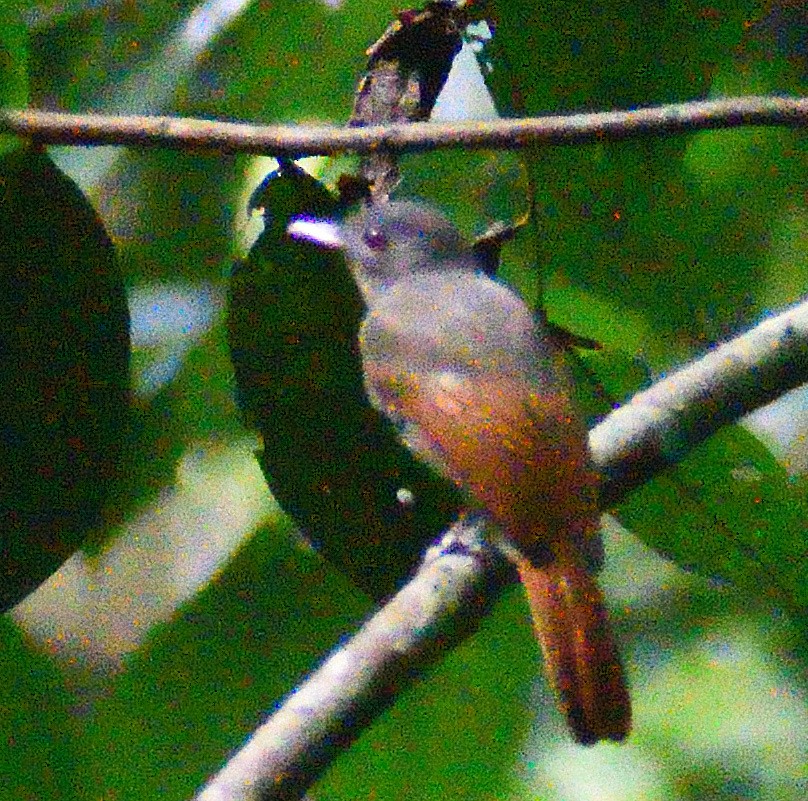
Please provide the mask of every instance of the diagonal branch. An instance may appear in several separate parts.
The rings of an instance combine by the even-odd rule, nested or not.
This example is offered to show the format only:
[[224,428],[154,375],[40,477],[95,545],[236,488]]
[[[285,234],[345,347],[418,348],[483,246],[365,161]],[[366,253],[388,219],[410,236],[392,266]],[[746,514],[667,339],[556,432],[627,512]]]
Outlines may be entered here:
[[199,119],[151,116],[111,116],[87,114],[68,114],[34,110],[0,111],[0,131],[27,137],[43,144],[80,145],[86,146],[115,145],[213,151],[220,153],[249,153],[293,157],[350,152],[367,153],[382,150],[393,152],[413,152],[446,148],[489,149],[515,149],[545,144],[565,144],[651,136],[754,125],[808,126],[808,99],[771,96],[748,96],[709,101],[698,101],[632,110],[518,119],[442,124],[426,122],[361,127],[307,126],[264,126]]
[[[412,681],[451,648],[471,634],[509,579],[509,568],[503,557],[484,543],[481,524],[463,520],[451,528],[440,545],[429,552],[416,576],[347,643],[335,651],[278,709],[198,796],[198,801],[271,801],[301,798],[327,767]],[[700,359],[666,377],[612,413],[589,434],[593,460],[606,473],[605,500],[614,505],[631,490],[677,460],[720,427],[733,421],[808,381],[808,299],[708,353]]]
[[439,660],[445,652],[475,631],[484,614],[510,579],[510,566],[492,550],[479,546],[480,532],[476,523],[455,524],[445,540],[479,543],[465,550],[446,546],[435,559],[427,559],[412,580],[358,631],[348,643],[338,649],[303,683],[285,701],[199,795],[197,801],[259,801],[300,799],[333,759],[348,747],[417,675]]
[[748,332],[718,346],[699,359],[665,377],[611,413],[590,432],[589,441],[593,461],[606,477],[602,493],[604,507],[618,503],[633,489],[680,460],[688,452],[724,425],[733,422],[808,381],[808,299],[781,313],[770,317]]

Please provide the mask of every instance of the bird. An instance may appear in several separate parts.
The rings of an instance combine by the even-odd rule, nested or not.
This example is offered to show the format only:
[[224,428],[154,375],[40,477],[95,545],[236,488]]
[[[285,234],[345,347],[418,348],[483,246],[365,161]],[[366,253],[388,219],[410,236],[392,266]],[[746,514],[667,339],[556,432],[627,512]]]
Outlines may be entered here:
[[484,513],[493,524],[502,550],[514,564],[524,588],[549,679],[575,741],[587,745],[603,740],[623,741],[631,729],[631,706],[624,671],[595,574],[600,541],[597,473],[590,464],[586,426],[575,406],[561,355],[525,302],[512,289],[487,275],[483,264],[453,224],[439,210],[418,201],[378,198],[342,221],[302,218],[290,222],[290,235],[343,251],[366,306],[359,337],[365,389],[374,406],[395,423],[402,439],[415,455],[463,490],[469,512]]

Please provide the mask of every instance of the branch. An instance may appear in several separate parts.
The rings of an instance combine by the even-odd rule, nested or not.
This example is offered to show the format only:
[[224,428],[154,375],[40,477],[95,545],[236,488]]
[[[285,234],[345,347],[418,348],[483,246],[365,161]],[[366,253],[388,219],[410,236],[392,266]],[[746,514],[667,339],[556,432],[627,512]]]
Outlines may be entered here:
[[808,299],[765,320],[750,331],[716,347],[700,359],[660,380],[648,389],[635,395],[630,402],[612,412],[590,432],[589,441],[593,463],[606,475],[601,497],[604,508],[619,502],[634,488],[644,483],[667,467],[674,465],[688,452],[720,428],[767,404],[786,392],[808,382]]
[[[422,567],[410,583],[367,622],[353,638],[333,653],[279,708],[199,795],[197,801],[276,801],[301,798],[307,788],[320,777],[332,759],[349,746],[385,707],[445,652],[473,632],[512,574],[503,556],[483,542],[482,525],[462,521],[451,528],[441,544],[427,554]],[[608,416],[589,435],[594,463],[608,473],[603,497],[614,505],[633,488],[673,463],[710,434],[808,380],[808,301],[804,301],[721,346],[654,385]]]
[[277,710],[199,795],[197,801],[274,801],[300,799],[331,761],[351,744],[362,732],[417,676],[475,631],[484,614],[511,578],[510,566],[493,551],[482,546],[458,548],[459,543],[481,542],[478,525],[461,521],[451,528],[435,558],[428,557],[416,575],[394,598],[369,620],[349,642],[335,651]]
[[116,145],[214,151],[218,153],[249,153],[293,157],[318,154],[330,155],[347,152],[368,153],[375,151],[410,152],[448,148],[483,149],[514,149],[546,144],[569,144],[755,125],[779,125],[801,127],[808,125],[808,99],[768,96],[749,96],[710,101],[700,101],[624,111],[443,124],[424,122],[359,128],[328,126],[261,126],[199,119],[151,116],[112,116],[85,114],[66,114],[36,110],[0,111],[0,131],[28,137],[42,144],[81,145],[85,146]]

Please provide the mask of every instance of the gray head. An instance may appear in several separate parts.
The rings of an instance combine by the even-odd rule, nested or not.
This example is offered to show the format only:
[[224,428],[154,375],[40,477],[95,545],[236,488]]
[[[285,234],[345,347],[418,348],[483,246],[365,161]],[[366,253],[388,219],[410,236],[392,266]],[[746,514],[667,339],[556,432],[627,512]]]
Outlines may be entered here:
[[327,246],[342,248],[363,289],[371,292],[402,278],[451,271],[477,271],[480,267],[471,249],[451,222],[433,207],[410,201],[393,201],[366,207],[341,225],[323,224],[317,221],[300,221],[292,223],[289,230],[292,235],[311,239]]
[[472,271],[478,268],[471,251],[456,228],[440,212],[429,206],[409,201],[399,201],[367,208],[346,223],[346,252],[350,261],[356,263],[365,279],[375,283],[383,284],[413,275],[465,269]]

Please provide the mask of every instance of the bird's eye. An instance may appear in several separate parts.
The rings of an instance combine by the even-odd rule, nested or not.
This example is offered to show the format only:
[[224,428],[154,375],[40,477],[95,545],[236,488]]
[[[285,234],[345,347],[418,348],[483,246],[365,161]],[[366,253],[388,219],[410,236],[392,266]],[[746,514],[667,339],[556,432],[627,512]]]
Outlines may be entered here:
[[374,226],[367,229],[364,238],[366,245],[373,250],[383,250],[387,245],[387,240],[382,230],[378,227]]

